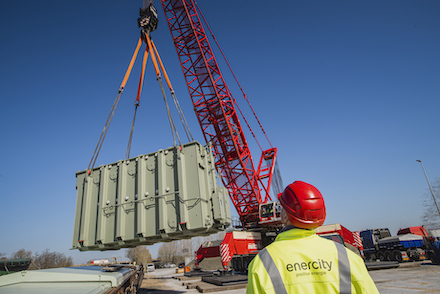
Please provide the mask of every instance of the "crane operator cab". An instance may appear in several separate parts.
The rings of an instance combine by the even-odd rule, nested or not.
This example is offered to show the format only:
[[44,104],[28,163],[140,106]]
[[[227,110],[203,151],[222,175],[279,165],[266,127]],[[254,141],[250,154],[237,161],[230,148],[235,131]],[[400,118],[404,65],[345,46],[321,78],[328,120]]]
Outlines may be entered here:
[[260,204],[259,210],[260,218],[260,224],[265,224],[281,222],[281,204],[278,202],[266,202],[268,203]]

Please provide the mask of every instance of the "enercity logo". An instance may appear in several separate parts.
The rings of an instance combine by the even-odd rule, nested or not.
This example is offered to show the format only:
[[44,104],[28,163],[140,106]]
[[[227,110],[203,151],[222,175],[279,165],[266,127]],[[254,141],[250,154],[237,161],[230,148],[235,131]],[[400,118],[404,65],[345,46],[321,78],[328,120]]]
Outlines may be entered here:
[[328,261],[320,259],[313,261],[309,261],[297,262],[292,264],[290,263],[286,265],[286,271],[291,272],[295,271],[297,277],[301,276],[316,275],[324,275],[332,269],[332,261]]

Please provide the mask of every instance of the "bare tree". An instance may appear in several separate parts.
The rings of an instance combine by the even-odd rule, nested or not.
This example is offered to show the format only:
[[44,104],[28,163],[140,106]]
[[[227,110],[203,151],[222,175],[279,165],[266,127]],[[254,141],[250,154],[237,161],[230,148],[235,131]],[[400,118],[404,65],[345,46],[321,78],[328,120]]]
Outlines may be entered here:
[[[436,206],[432,195],[429,189],[423,196],[423,200],[424,212],[421,218],[423,223],[426,228],[431,229],[440,229],[440,216]],[[431,184],[437,204],[440,206],[440,178],[436,178],[432,184]]]
[[159,248],[158,252],[158,256],[160,259],[162,263],[166,263],[170,262],[173,263],[177,263],[178,261],[177,254],[178,248],[177,243],[178,242],[175,241],[171,242],[163,243]]
[[50,268],[67,267],[73,265],[73,262],[72,257],[66,257],[64,254],[55,252],[50,252],[48,248],[40,254],[36,253],[32,262],[29,268],[30,270],[33,269],[41,269]]
[[32,258],[32,251],[26,251],[25,248],[22,248],[12,254],[11,259],[17,259],[28,258]]
[[153,260],[150,253],[146,246],[136,246],[138,247],[130,248],[126,253],[126,257],[133,261],[134,261],[138,264],[142,264],[145,265]]
[[1,253],[0,251],[0,260],[7,259],[6,254],[5,253]]
[[193,257],[194,255],[193,245],[194,241],[193,239],[185,239],[177,241],[176,242],[177,248],[175,262],[173,263],[179,264],[185,262],[185,258],[189,257]]

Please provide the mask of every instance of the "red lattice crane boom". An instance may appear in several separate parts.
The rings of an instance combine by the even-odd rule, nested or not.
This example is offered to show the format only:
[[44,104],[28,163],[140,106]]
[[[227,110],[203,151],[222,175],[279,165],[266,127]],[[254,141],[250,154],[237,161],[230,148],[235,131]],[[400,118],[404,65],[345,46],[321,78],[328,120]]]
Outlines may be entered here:
[[194,108],[206,141],[211,142],[216,159],[217,170],[229,192],[232,201],[236,208],[243,226],[248,227],[257,226],[260,220],[259,213],[259,205],[271,200],[269,193],[276,159],[277,149],[273,148],[263,151],[258,168],[254,168],[253,159],[234,105],[234,100],[224,80],[202,25],[194,0],[161,0],[162,4],[181,65]]

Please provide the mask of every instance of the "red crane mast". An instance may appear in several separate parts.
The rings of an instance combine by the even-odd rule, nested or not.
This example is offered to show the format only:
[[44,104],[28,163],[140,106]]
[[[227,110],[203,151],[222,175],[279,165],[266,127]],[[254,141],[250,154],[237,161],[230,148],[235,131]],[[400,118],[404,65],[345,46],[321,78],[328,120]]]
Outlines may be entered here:
[[238,213],[243,226],[248,227],[258,226],[259,218],[259,205],[271,199],[269,192],[275,164],[277,149],[273,148],[263,151],[257,171],[255,169],[250,150],[234,106],[234,100],[224,80],[202,25],[197,9],[197,5],[194,0],[161,0],[168,24],[197,117],[206,141],[212,143],[217,169]]

